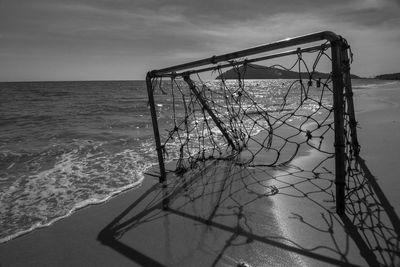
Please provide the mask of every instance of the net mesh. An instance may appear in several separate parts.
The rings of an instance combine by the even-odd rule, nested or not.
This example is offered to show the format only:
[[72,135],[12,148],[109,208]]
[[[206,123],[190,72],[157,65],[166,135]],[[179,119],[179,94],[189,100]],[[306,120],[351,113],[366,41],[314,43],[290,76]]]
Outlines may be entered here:
[[[267,67],[250,63],[246,60],[229,61],[226,65],[230,66],[230,71],[223,72],[221,65],[214,66],[213,73],[217,75],[217,80],[205,80],[197,73],[191,74],[187,72],[179,74],[171,73],[169,79],[153,78],[152,87],[159,93],[164,95],[158,105],[162,128],[169,129],[162,137],[162,148],[166,160],[176,160],[176,171],[181,173],[196,166],[197,162],[212,158],[219,159],[234,159],[237,164],[249,166],[274,166],[288,163],[298,154],[302,147],[314,148],[330,156],[334,155],[333,144],[325,144],[326,136],[333,133],[332,77],[331,73],[325,74],[317,71],[320,62],[331,61],[325,44],[319,50],[308,52],[308,61],[304,60],[302,51],[297,52],[289,66],[275,64]],[[260,75],[284,75],[295,79],[248,80],[247,76],[255,74]]]

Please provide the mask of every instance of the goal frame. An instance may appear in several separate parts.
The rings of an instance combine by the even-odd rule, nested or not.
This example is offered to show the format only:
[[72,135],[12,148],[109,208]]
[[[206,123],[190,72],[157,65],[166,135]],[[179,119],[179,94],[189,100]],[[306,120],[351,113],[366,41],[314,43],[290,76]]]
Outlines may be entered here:
[[[349,46],[345,39],[333,32],[329,31],[320,32],[286,39],[230,53],[224,54],[156,70],[149,71],[146,76],[146,83],[153,128],[160,173],[159,182],[165,185],[167,177],[157,118],[156,107],[154,99],[152,79],[159,77],[172,77],[176,75],[186,77],[191,74],[209,71],[216,67],[205,67],[206,65],[215,64],[249,56],[307,44],[322,41],[327,41],[327,44],[321,44],[331,48],[333,100],[334,120],[335,173],[336,212],[341,215],[345,212],[346,161],[345,146],[345,128],[344,124],[345,108],[347,104],[347,111],[349,118],[350,135],[352,140],[353,150],[354,156],[358,156],[359,150],[357,138],[353,98],[350,73],[350,61],[348,53]],[[304,48],[299,48],[284,52],[279,52],[256,59],[257,61],[281,57],[302,52],[312,51],[321,47],[321,45]],[[220,129],[228,143],[232,142],[220,127]],[[230,64],[223,64],[219,67],[225,67]],[[252,62],[251,58],[245,61],[249,63]],[[202,96],[198,95],[200,101]]]

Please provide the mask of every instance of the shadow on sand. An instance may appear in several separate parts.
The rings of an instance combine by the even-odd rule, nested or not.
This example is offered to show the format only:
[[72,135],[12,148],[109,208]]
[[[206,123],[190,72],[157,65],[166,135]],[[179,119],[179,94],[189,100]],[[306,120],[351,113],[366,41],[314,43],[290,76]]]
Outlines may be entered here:
[[236,165],[230,161],[215,161],[199,164],[198,168],[181,176],[176,176],[170,173],[167,186],[154,185],[149,188],[98,234],[99,241],[132,260],[136,264],[146,266],[269,266],[279,263],[284,266],[311,265],[363,266],[367,264],[371,266],[399,266],[400,251],[399,246],[399,219],[362,158],[357,161],[357,172],[353,174],[354,181],[349,182],[345,215],[340,217],[334,211],[334,189],[333,174],[324,168],[308,170],[298,166],[251,168]]

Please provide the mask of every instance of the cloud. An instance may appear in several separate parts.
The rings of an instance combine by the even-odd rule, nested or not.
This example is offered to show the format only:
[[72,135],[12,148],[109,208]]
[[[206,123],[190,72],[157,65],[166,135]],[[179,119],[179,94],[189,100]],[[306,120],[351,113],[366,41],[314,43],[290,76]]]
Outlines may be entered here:
[[389,27],[393,26],[397,24],[398,26],[400,8],[395,2],[387,1],[381,0],[383,1],[365,1],[361,4],[357,5],[353,5],[351,9],[347,10],[347,9],[338,11],[333,18],[337,18],[339,21],[349,23],[347,24],[362,27]]
[[1,2],[0,15],[0,48],[3,54],[24,56],[35,55],[41,56],[45,60],[52,61],[64,59],[75,66],[84,61],[94,62],[93,58],[107,58],[107,62],[118,62],[122,58],[132,62],[132,68],[139,69],[139,60],[143,66],[155,61],[160,67],[236,50],[289,37],[325,30],[331,30],[349,38],[357,46],[364,46],[368,39],[379,49],[379,45],[387,47],[383,42],[399,44],[400,34],[397,30],[400,26],[398,1],[390,0],[341,0],[325,2],[314,0],[293,1],[289,0],[272,1],[258,0],[224,0],[205,1],[191,0],[71,0],[67,1],[55,0],[15,0]]

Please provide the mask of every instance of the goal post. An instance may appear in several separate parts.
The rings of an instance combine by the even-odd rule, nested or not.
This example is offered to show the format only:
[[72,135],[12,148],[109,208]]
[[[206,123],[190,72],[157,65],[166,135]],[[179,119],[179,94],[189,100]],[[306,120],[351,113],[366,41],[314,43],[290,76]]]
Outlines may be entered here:
[[[197,162],[213,158],[229,158],[242,157],[237,164],[271,166],[288,163],[296,156],[300,146],[307,145],[317,149],[335,158],[334,169],[336,189],[336,213],[343,214],[345,210],[345,191],[348,161],[357,156],[359,150],[352,94],[349,55],[350,51],[346,40],[332,32],[326,31],[292,38],[247,49],[147,72],[146,82],[160,173],[160,183],[166,183],[166,155],[177,162],[175,170],[179,173],[196,166]],[[272,75],[285,75],[290,78],[272,86],[268,97],[260,96],[257,90],[262,87],[255,82],[246,88],[246,75],[250,75],[249,68],[254,73],[263,72]],[[277,60],[294,55],[294,63],[286,67],[279,63],[265,68],[253,63]],[[334,138],[333,152],[326,152],[323,141],[332,129]],[[317,68],[323,59],[330,62],[330,70],[328,74],[320,72]],[[218,73],[217,79],[211,82],[203,80],[199,75],[207,72]],[[270,162],[257,162],[260,153],[272,153]],[[162,95],[166,95],[162,104],[155,101],[155,91]],[[311,53],[313,57],[309,66],[303,56]],[[326,95],[331,95],[333,104],[325,103]],[[160,123],[166,131],[160,131]],[[311,123],[316,126],[306,129]],[[329,119],[333,113],[333,122]],[[165,113],[172,113],[168,118]],[[293,50],[281,51],[288,48]]]

